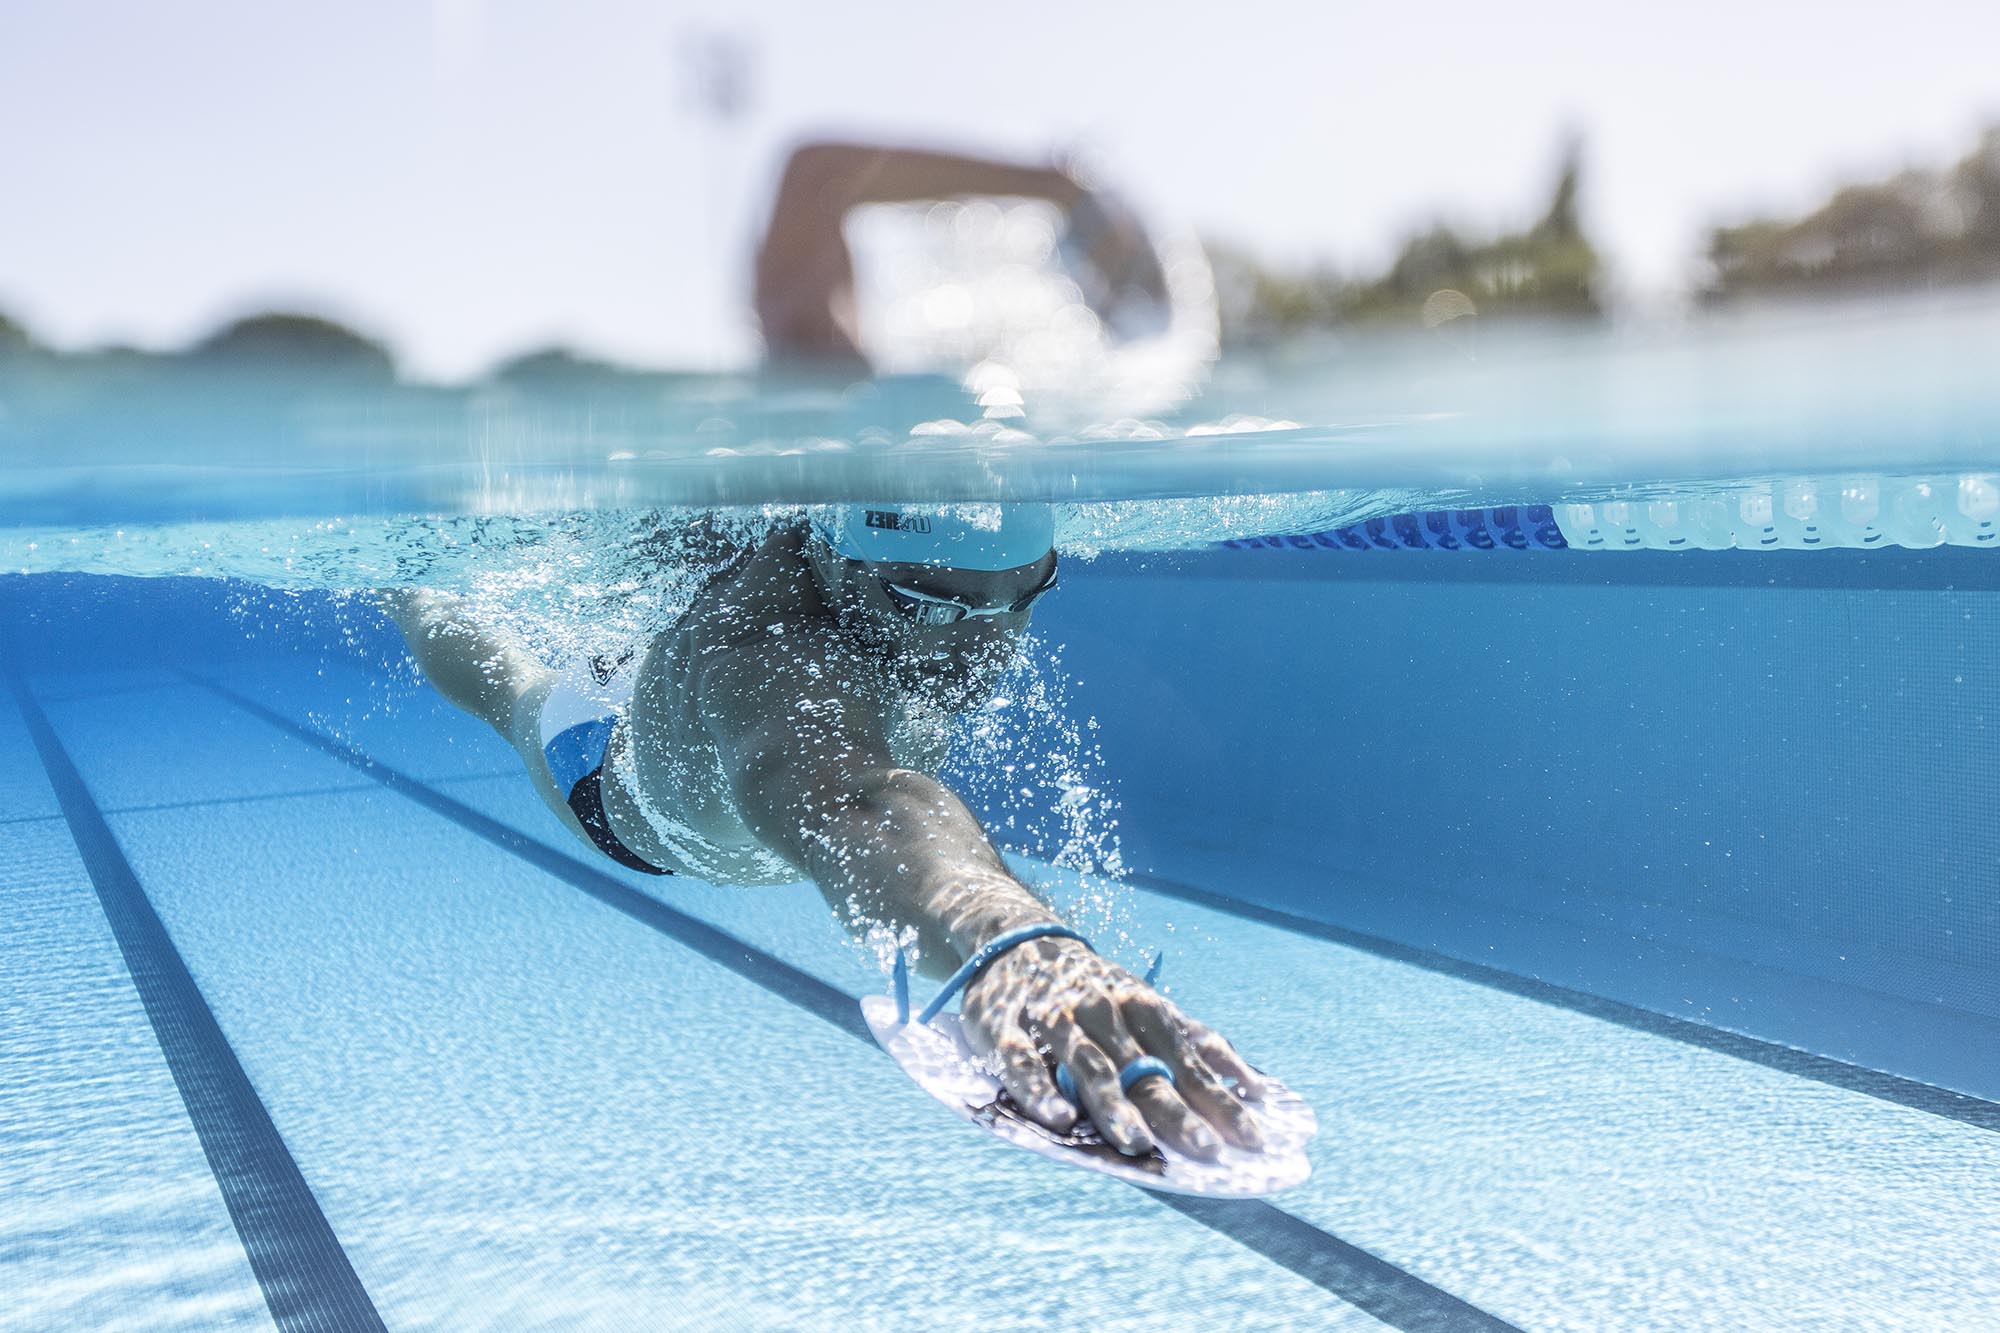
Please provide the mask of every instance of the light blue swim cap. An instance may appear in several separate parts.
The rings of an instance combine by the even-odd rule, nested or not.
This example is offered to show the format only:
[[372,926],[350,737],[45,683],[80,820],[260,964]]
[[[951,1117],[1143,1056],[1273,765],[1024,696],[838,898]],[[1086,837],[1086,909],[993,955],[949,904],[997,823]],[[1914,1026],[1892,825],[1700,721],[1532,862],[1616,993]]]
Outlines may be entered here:
[[869,503],[822,508],[813,515],[813,528],[834,551],[849,558],[873,564],[906,563],[980,571],[1001,571],[1037,562],[1053,548],[1054,526],[1052,506],[1038,503],[988,503],[937,505]]

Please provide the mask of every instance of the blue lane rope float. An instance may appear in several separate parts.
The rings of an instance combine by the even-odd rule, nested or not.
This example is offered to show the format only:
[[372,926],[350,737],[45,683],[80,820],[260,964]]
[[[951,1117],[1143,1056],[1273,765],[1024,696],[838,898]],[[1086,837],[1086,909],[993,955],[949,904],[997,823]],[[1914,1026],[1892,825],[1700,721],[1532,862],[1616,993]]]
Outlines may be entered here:
[[1215,546],[1235,550],[1372,551],[1510,551],[1720,550],[1929,548],[1944,545],[2000,550],[2000,473],[1980,472],[1906,476],[1799,477],[1780,482],[1735,483],[1674,496],[1414,512],[1370,518],[1343,527],[1307,533],[1281,533],[1219,541]]
[[1226,540],[1215,544],[1228,550],[1265,548],[1336,551],[1411,550],[1564,550],[1570,546],[1550,505],[1534,505],[1413,513],[1373,518],[1345,527],[1312,533],[1286,534]]

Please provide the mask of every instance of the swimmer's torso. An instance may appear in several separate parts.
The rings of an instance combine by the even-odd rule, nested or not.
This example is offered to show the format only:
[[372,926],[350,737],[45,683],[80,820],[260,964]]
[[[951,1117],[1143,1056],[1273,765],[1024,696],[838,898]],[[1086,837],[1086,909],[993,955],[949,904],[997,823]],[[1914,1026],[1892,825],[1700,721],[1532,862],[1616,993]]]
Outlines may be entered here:
[[891,755],[900,766],[935,774],[945,758],[950,713],[940,695],[950,693],[955,710],[990,695],[990,680],[968,690],[927,689],[925,679],[898,665],[893,645],[853,626],[841,630],[805,560],[802,528],[776,530],[708,581],[673,628],[654,639],[642,660],[629,715],[614,737],[605,767],[605,799],[614,829],[633,851],[651,863],[724,884],[763,885],[794,882],[801,873],[763,848],[739,810],[711,729],[711,720],[721,709],[755,717],[798,707],[824,672],[836,672],[846,692],[879,712]]

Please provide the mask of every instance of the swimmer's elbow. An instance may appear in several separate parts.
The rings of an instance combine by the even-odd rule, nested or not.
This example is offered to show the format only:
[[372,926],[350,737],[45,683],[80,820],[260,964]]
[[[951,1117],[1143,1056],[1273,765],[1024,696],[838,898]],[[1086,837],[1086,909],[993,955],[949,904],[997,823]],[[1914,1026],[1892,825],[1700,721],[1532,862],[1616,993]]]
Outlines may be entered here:
[[850,176],[885,155],[886,150],[878,146],[829,138],[802,140],[791,149],[782,172],[783,180],[795,183],[804,180],[822,181],[833,178]]

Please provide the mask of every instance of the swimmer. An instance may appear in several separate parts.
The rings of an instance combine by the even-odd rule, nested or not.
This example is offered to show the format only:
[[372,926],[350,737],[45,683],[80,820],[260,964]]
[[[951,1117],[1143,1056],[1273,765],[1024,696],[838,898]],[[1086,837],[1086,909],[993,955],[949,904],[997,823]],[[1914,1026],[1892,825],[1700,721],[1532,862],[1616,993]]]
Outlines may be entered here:
[[1167,307],[1167,282],[1154,247],[1138,217],[1115,196],[1086,186],[1064,167],[1015,164],[959,154],[857,143],[815,142],[795,148],[782,172],[769,221],[755,258],[753,302],[771,363],[792,367],[820,367],[866,373],[867,363],[860,344],[853,261],[842,229],[850,211],[862,205],[933,201],[972,196],[1042,199],[1064,210],[1083,298],[1107,325],[1117,329]]
[[[850,929],[872,921],[915,928],[923,971],[942,976],[995,938],[1060,918],[1010,871],[964,802],[938,779],[952,720],[989,700],[1038,603],[1058,582],[1050,507],[1016,504],[936,509],[886,504],[831,507],[731,547],[679,619],[628,662],[592,664],[600,693],[625,677],[632,692],[626,706],[575,709],[580,692],[517,645],[470,622],[460,600],[426,590],[400,589],[382,597],[426,676],[450,701],[491,725],[515,747],[548,808],[585,844],[631,870],[749,887],[810,879]],[[1039,937],[1008,947],[964,992],[962,1022],[974,1049],[995,1059],[1004,1086],[1026,1114],[1058,1134],[1069,1131],[1079,1112],[1057,1089],[1055,1065],[1068,1066],[1091,1122],[1123,1154],[1147,1154],[1158,1141],[1190,1157],[1213,1161],[1223,1144],[1261,1148],[1260,1130],[1226,1079],[1257,1100],[1263,1083],[1222,1037],[1186,1016],[1142,980],[1070,938]],[[1167,1064],[1173,1079],[1141,1076],[1121,1091],[1120,1074],[1148,1055]]]

